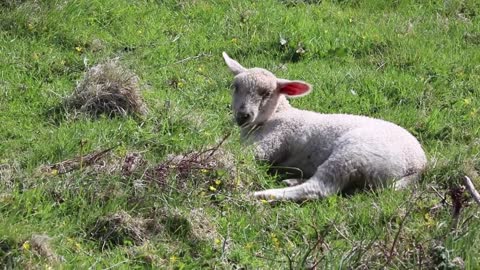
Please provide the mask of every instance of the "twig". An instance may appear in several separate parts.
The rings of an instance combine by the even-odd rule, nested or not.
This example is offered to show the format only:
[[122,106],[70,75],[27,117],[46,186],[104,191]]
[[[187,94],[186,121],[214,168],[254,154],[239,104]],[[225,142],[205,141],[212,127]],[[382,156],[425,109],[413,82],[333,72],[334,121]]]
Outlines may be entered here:
[[468,176],[464,176],[464,182],[467,188],[471,195],[478,204],[480,205],[480,195],[475,188],[472,182]]
[[396,234],[388,255],[387,261],[385,265],[385,266],[389,264],[391,261],[392,260],[395,249],[396,246],[399,239],[400,234],[404,226],[406,220],[412,211],[415,204],[416,200],[412,200],[415,194],[415,189],[414,189],[409,200],[411,202],[410,206],[402,219],[399,226],[398,230]]
[[283,263],[283,264],[288,263],[288,261],[275,259],[269,258],[266,257],[258,254],[253,254],[253,256],[261,259],[274,262]]
[[444,203],[450,206],[450,203],[448,203],[445,196],[443,195],[432,185],[433,186],[430,186],[432,189],[437,195],[439,197],[443,200],[441,202],[442,204]]
[[221,257],[223,260],[226,254],[227,244],[227,242],[229,238],[229,233],[230,231],[228,227],[227,232],[227,234],[223,241],[222,246],[222,250]]
[[125,261],[122,261],[113,265],[111,265],[110,267],[103,269],[106,270],[107,270],[115,268],[123,264],[128,262],[128,260],[123,260]]
[[63,161],[52,165],[47,166],[50,170],[54,169],[58,171],[59,174],[62,174],[70,172],[74,170],[81,169],[84,167],[92,165],[104,156],[113,149],[116,147],[112,147],[107,149],[100,151],[84,155],[81,154],[80,156],[72,159]]
[[453,231],[457,230],[460,215],[461,211],[464,206],[464,201],[463,196],[465,189],[465,187],[461,186],[454,186],[456,187],[451,187],[449,192],[452,202],[452,219],[451,230]]
[[[319,246],[323,244],[324,242],[324,236],[320,233],[318,231],[315,226],[314,226],[310,224],[309,225],[315,232],[315,238],[317,239],[314,245],[310,247],[309,245],[309,250],[305,253],[302,259],[302,266],[306,266],[306,263],[309,255]],[[320,262],[323,258],[323,257],[318,260],[309,268],[311,269],[315,269],[315,268]]]
[[229,134],[226,134],[223,138],[215,147],[205,150],[204,153],[210,151],[211,151],[211,152],[207,158],[207,159],[211,157],[220,147],[226,140],[231,134],[232,133],[227,133]]
[[192,60],[198,59],[198,58],[207,56],[211,56],[211,54],[201,53],[195,56],[192,56],[182,59],[178,61],[174,62],[174,64],[178,64]]
[[333,224],[333,227],[337,232],[341,236],[346,240],[351,243],[352,243],[352,240],[350,239],[346,236]]

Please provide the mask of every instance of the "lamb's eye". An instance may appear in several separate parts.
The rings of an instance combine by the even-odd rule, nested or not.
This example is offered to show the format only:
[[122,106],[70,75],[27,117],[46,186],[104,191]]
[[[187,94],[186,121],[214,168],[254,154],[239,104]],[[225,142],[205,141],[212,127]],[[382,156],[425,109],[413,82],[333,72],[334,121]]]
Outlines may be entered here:
[[265,89],[262,89],[258,91],[258,94],[263,98],[268,98],[271,94],[271,92]]
[[233,84],[231,87],[234,93],[238,93],[239,91],[239,86],[237,84]]

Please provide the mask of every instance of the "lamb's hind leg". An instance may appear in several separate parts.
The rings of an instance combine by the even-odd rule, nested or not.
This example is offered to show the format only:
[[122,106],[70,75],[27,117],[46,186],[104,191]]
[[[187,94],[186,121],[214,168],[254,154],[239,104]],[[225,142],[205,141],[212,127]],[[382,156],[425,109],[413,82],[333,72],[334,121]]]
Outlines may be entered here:
[[[356,164],[355,159],[352,160],[348,160],[349,157],[339,154],[334,153],[323,164],[319,166],[315,174],[310,178],[304,182],[294,186],[283,188],[260,191],[254,193],[254,197],[269,200],[285,200],[300,201],[325,197],[342,191],[357,171],[355,168],[360,164]],[[293,184],[293,180],[292,183],[287,182],[287,184]]]
[[301,184],[294,186],[283,188],[274,189],[270,189],[262,191],[255,192],[253,197],[274,201],[288,200],[297,201],[301,201],[309,199],[313,199],[323,197],[327,195],[322,192],[317,180],[308,180]]
[[320,166],[314,176],[302,183],[297,185],[284,188],[266,190],[255,192],[254,195],[257,198],[276,201],[287,200],[300,201],[325,197],[336,193],[342,190],[345,182],[343,178],[348,176],[343,174],[341,170],[332,170],[331,166],[326,162]]
[[395,190],[398,190],[403,189],[412,184],[418,181],[418,179],[420,179],[421,174],[419,173],[416,173],[409,175],[399,179],[395,181],[393,186]]

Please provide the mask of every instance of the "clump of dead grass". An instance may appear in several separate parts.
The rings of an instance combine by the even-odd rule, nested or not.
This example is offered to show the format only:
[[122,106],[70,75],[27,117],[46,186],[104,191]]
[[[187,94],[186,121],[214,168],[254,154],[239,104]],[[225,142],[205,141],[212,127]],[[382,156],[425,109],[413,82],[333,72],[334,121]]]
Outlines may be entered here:
[[228,134],[218,144],[211,148],[204,150],[175,155],[169,155],[165,161],[149,169],[145,173],[145,179],[149,181],[153,181],[163,186],[167,184],[167,178],[174,173],[177,179],[184,180],[193,175],[205,174],[226,174],[225,176],[232,178],[236,172],[233,155],[221,147],[222,145],[228,137]]
[[31,247],[31,250],[38,256],[45,259],[50,262],[58,262],[60,257],[55,253],[51,247],[50,243],[51,239],[48,235],[40,234],[33,234],[30,239],[28,241]]
[[120,65],[118,58],[116,58],[94,66],[88,70],[84,77],[78,84],[73,94],[65,99],[64,104],[66,108],[84,113],[93,116],[97,116],[104,114],[111,116],[116,115],[120,115],[124,116],[128,114],[143,115],[147,113],[147,108],[143,101],[140,92],[140,84],[138,76],[128,69]]
[[148,240],[149,236],[161,230],[153,220],[140,218],[141,217],[133,217],[124,211],[120,211],[103,217],[98,218],[88,231],[91,238],[100,242],[102,249],[112,246],[121,245],[142,245]]
[[162,209],[156,209],[144,216],[133,216],[122,210],[115,213],[100,217],[86,229],[91,239],[99,242],[102,249],[114,246],[129,246],[127,245],[140,246],[145,244],[151,239],[157,235],[161,234],[179,239],[202,240],[212,241],[220,237],[216,230],[215,226],[210,220],[203,209],[199,208],[192,209],[188,212],[175,209],[160,208]]

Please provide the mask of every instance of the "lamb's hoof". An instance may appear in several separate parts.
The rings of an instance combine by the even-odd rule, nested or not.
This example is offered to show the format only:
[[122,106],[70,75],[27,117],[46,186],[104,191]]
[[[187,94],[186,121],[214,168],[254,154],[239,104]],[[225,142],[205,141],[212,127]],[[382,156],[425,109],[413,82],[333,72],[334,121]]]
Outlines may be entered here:
[[300,184],[303,182],[299,179],[288,179],[281,181],[289,187],[295,186]]

